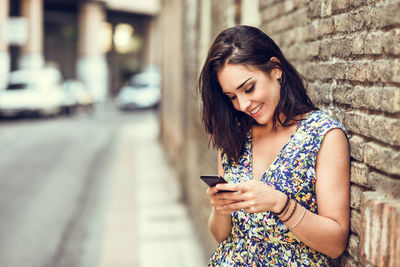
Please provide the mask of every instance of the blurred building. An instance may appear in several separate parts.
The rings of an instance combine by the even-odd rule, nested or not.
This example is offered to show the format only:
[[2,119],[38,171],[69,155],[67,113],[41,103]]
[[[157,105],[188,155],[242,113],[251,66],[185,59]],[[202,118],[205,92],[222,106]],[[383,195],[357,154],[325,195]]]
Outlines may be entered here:
[[77,79],[82,81],[92,93],[97,101],[103,101],[108,95],[113,95],[131,75],[140,71],[146,65],[159,65],[161,54],[153,44],[158,42],[157,19],[160,8],[159,0],[144,1],[136,0],[108,0],[104,1],[88,0],[2,0],[0,4],[0,89],[7,82],[7,72],[20,69],[42,68],[46,66],[57,67],[62,73],[65,79]]

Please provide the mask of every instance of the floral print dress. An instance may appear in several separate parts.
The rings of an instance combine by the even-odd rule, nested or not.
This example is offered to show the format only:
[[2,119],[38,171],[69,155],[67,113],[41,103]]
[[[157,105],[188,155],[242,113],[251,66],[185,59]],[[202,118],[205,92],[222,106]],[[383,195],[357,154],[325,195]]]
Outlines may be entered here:
[[[327,257],[323,254],[312,249],[299,240],[273,212],[255,213],[249,213],[241,210],[231,214],[233,228],[227,239],[220,243],[209,261],[209,266],[329,266]],[[315,165],[317,154],[325,134],[330,130],[336,128],[346,131],[341,124],[325,113],[319,110],[309,113],[307,117],[299,123],[289,140],[263,175],[261,181],[288,195],[309,211],[317,213]],[[252,136],[250,131],[240,157],[237,161],[228,160],[226,155],[222,155],[222,164],[224,171],[224,178],[231,183],[239,183],[252,179]]]

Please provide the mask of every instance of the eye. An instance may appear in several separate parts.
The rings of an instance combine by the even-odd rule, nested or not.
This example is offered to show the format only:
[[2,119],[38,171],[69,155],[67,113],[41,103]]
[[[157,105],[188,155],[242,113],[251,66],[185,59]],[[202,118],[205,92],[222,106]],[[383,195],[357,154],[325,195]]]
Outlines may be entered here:
[[253,91],[255,86],[254,84],[248,89],[244,91],[247,93],[249,93]]
[[236,95],[234,95],[232,96],[228,97],[230,96],[227,97],[232,101],[236,99]]

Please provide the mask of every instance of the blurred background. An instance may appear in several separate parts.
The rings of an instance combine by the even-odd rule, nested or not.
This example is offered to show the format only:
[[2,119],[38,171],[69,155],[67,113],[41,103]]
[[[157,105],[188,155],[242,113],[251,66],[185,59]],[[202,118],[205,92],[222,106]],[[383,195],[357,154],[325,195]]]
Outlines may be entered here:
[[339,120],[348,131],[351,148],[351,231],[347,249],[342,257],[331,263],[336,266],[400,266],[400,246],[394,240],[398,234],[398,224],[400,200],[400,0],[312,0],[12,0],[0,0],[0,267],[194,266],[203,266],[216,246],[207,226],[210,207],[200,175],[217,173],[216,150],[208,146],[209,141],[201,123],[201,104],[197,91],[197,79],[211,42],[221,30],[237,24],[245,24],[259,27],[275,40],[287,58],[308,81],[308,93],[315,104]]

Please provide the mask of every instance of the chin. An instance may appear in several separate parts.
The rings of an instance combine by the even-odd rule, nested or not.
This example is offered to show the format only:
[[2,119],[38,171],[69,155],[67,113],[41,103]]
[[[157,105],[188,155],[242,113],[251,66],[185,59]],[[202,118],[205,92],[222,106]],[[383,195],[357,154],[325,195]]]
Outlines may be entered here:
[[253,119],[256,125],[263,126],[267,126],[265,125],[272,124],[273,122],[272,117],[267,118],[263,117],[264,118],[257,118],[259,119],[253,118]]
[[254,122],[255,125],[259,126],[263,126],[267,125],[267,122],[263,121],[257,120],[253,118]]

